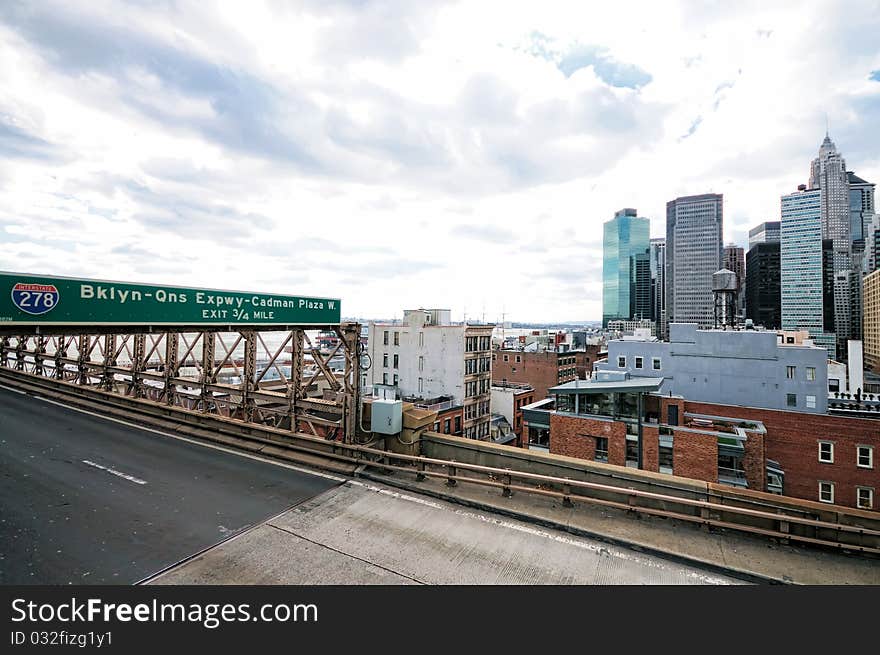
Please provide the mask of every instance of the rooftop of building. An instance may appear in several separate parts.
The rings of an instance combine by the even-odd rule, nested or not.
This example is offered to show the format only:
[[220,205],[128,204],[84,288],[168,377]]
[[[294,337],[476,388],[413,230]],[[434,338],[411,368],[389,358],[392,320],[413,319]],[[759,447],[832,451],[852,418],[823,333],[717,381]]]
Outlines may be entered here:
[[858,176],[852,171],[847,171],[848,181],[851,184],[866,184],[874,186],[874,184],[869,182]]
[[491,386],[492,389],[503,390],[507,390],[517,392],[525,392],[534,391],[534,387],[530,384],[505,381],[492,381]]
[[614,393],[657,392],[663,383],[663,378],[630,376],[626,373],[615,374],[610,372],[599,372],[595,378],[584,380],[575,380],[549,388],[547,393],[559,395]]

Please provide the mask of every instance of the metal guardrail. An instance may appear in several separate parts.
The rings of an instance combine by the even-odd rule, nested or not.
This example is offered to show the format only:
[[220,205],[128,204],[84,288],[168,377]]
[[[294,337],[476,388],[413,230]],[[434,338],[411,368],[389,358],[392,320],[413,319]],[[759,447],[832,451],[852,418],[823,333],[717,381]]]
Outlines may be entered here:
[[[675,519],[710,527],[720,528],[848,551],[880,556],[880,530],[844,523],[808,517],[813,511],[806,505],[798,507],[798,499],[783,497],[789,505],[757,509],[625,487],[443,459],[396,453],[364,445],[349,444],[241,421],[140,399],[122,396],[95,388],[79,386],[26,373],[0,369],[0,380],[13,386],[63,395],[70,401],[83,400],[135,412],[142,416],[210,429],[217,433],[348,464],[411,474],[419,481],[429,478],[444,479],[450,488],[463,483],[500,489],[503,497],[518,492],[557,498],[567,505],[577,502],[614,508],[629,512]],[[827,506],[824,511],[857,518],[867,515],[843,507]],[[775,527],[769,528],[751,524],[757,519]],[[740,496],[730,502],[749,502]],[[810,531],[814,534],[798,533],[793,528]],[[754,504],[767,507],[769,502],[764,500]],[[823,531],[833,533],[833,538],[823,535]],[[653,480],[647,479],[642,483],[651,484]]]

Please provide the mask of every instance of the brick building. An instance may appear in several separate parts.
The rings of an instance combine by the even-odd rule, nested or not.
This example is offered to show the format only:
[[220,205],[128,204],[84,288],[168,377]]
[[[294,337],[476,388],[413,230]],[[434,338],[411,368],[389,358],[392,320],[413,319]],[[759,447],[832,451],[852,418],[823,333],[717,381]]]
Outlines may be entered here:
[[566,354],[575,356],[576,377],[580,379],[586,379],[591,376],[593,369],[593,365],[599,358],[600,346],[596,344],[587,344],[585,350],[570,351]]
[[[536,400],[547,397],[547,389],[578,378],[577,354],[573,352],[527,352],[515,350],[497,350],[492,352],[492,383],[501,383],[512,382],[528,384],[534,388]],[[586,354],[583,359],[586,367]],[[591,356],[595,361],[595,353]]]
[[553,453],[696,479],[862,509],[878,510],[877,492],[880,482],[875,456],[880,448],[880,420],[813,414],[785,410],[763,409],[694,401],[657,393],[659,380],[604,373],[593,380],[568,383],[549,390],[554,398],[524,408],[523,439]]

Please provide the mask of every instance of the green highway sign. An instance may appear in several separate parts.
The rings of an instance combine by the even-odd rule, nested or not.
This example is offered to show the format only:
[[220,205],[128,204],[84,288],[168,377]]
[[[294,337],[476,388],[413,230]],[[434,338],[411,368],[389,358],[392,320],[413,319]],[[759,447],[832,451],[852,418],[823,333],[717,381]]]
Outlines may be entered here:
[[341,323],[340,299],[321,298],[130,283],[0,272],[0,327],[43,325],[180,325],[195,326],[226,325],[246,326],[289,325],[329,325]]

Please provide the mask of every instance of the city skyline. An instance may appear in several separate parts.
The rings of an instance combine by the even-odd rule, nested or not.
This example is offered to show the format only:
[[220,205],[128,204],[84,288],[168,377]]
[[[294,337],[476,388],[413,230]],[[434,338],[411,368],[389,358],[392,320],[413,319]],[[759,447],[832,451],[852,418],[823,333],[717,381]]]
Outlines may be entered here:
[[719,7],[645,4],[641,10],[575,5],[538,10],[505,6],[304,3],[293,9],[196,5],[136,6],[85,3],[0,6],[0,70],[6,83],[0,106],[0,270],[340,297],[345,316],[399,317],[401,307],[449,307],[454,319],[562,322],[602,320],[602,224],[621,207],[635,207],[651,221],[651,238],[665,235],[665,203],[679,196],[723,193],[726,243],[747,247],[749,228],[779,218],[779,198],[807,180],[827,125],[850,170],[871,183],[880,178],[880,15],[875,3],[854,4],[849,12],[828,12],[825,4]]

